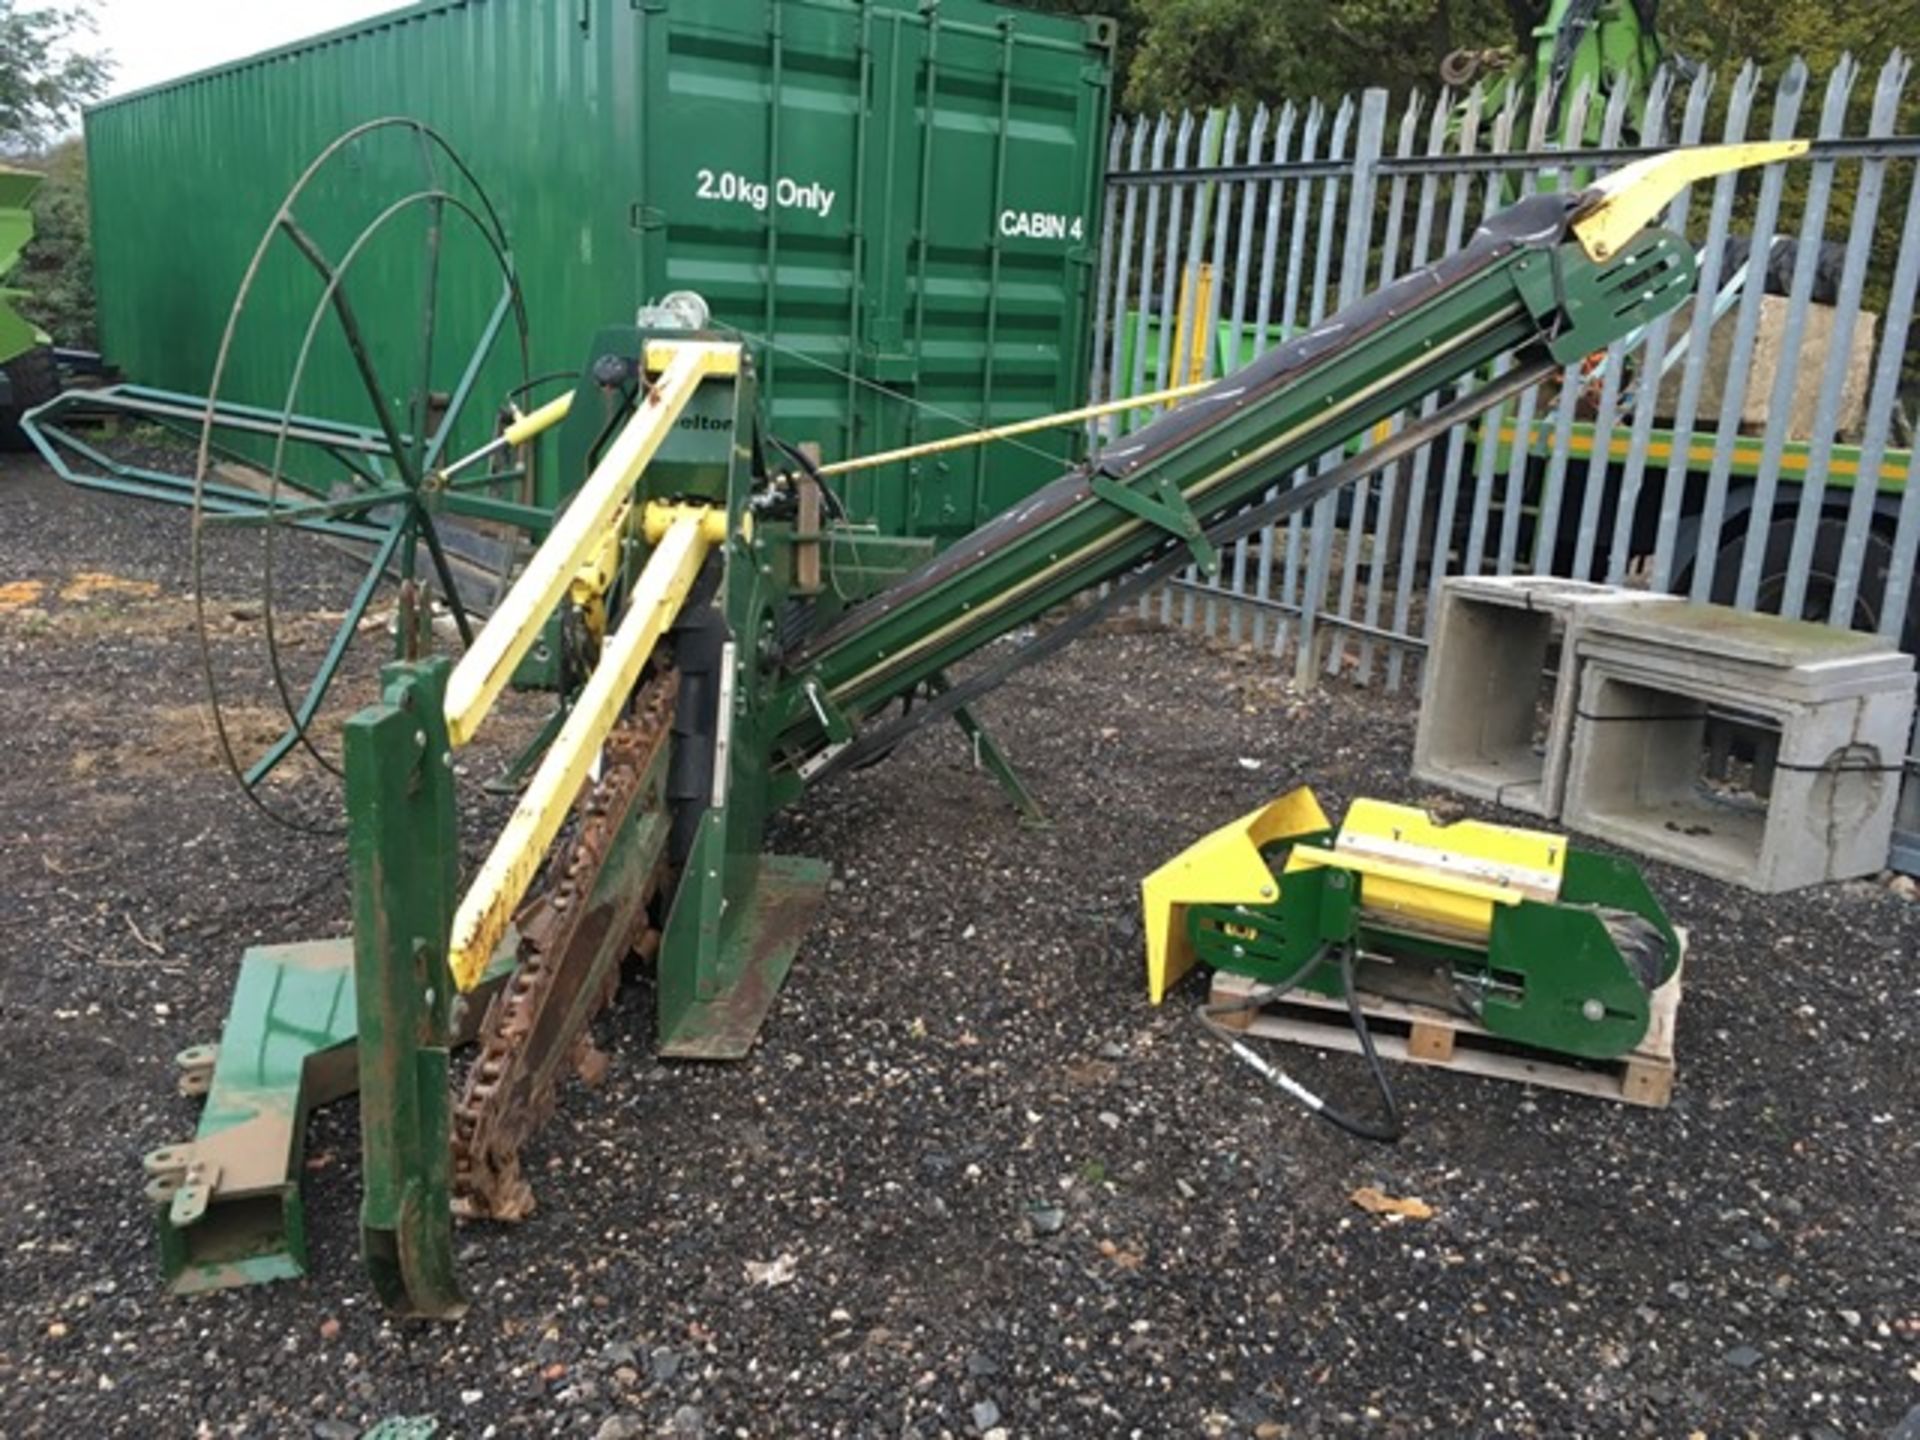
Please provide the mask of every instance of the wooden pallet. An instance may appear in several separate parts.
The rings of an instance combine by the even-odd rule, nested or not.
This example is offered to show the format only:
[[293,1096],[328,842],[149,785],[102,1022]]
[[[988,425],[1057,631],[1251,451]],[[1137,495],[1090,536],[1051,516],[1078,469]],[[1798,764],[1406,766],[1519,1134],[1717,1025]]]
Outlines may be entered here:
[[[1653,994],[1649,1030],[1638,1049],[1608,1063],[1587,1061],[1526,1047],[1493,1035],[1472,1020],[1425,1006],[1366,995],[1360,1005],[1381,1058],[1442,1068],[1478,1076],[1532,1084],[1652,1108],[1664,1108],[1670,1101],[1675,1076],[1674,1031],[1682,992],[1685,940],[1682,936],[1682,966]],[[1254,1036],[1350,1054],[1361,1050],[1344,1001],[1297,989],[1260,1009],[1217,1017],[1221,1024]],[[1260,986],[1250,978],[1215,972],[1210,995],[1215,1003],[1242,999]]]

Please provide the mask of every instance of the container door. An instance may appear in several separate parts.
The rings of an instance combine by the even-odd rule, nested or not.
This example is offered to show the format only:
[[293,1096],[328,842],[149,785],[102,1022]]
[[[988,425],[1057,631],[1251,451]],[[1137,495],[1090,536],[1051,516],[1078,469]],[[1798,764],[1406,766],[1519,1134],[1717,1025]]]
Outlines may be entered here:
[[[910,391],[914,405],[889,404],[872,426],[890,444],[905,444],[1045,415],[1083,402],[1095,239],[1108,74],[1103,33],[1090,30],[1085,46],[1036,39],[1017,14],[975,7],[910,10],[876,11],[871,71],[874,154],[869,157],[869,225],[863,272],[871,302],[862,333],[877,381]],[[965,533],[1051,479],[1078,453],[1079,431],[1053,431],[913,462],[891,483],[908,496],[907,529],[946,540]]]
[[[839,459],[1033,416],[1077,404],[1084,386],[1088,307],[1107,77],[1103,38],[1082,40],[1058,20],[972,4],[922,6],[915,0],[709,0],[697,7],[633,0],[612,13],[638,82],[634,114],[636,303],[682,288],[702,293],[719,321],[756,345],[774,433]],[[848,476],[842,487],[852,513],[891,532],[954,538],[1055,475],[1078,441],[1071,431]]]

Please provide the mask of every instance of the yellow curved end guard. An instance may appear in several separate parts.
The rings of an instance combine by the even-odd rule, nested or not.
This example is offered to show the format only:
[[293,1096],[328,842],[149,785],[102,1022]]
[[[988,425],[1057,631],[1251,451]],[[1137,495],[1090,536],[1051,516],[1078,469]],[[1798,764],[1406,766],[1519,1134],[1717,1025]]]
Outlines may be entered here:
[[1572,222],[1574,234],[1589,257],[1596,262],[1606,262],[1665,210],[1682,189],[1700,180],[1743,169],[1753,168],[1806,155],[1810,142],[1802,140],[1683,147],[1639,159],[1599,179],[1592,188],[1596,200]]
[[1260,853],[1262,847],[1290,837],[1327,831],[1331,826],[1310,788],[1301,787],[1211,833],[1147,876],[1142,885],[1148,956],[1148,984],[1150,1001],[1157,1006],[1168,990],[1192,967],[1195,959],[1185,924],[1185,907],[1195,904],[1270,904],[1278,893],[1273,872]]

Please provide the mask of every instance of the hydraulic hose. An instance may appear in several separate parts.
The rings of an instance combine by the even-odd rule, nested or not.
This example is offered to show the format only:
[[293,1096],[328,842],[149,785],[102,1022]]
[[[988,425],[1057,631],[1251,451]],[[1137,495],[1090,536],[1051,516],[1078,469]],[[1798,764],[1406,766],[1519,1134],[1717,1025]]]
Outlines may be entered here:
[[[1354,981],[1355,956],[1352,946],[1328,946],[1318,949],[1298,971],[1281,982],[1257,988],[1245,996],[1226,1001],[1202,1003],[1195,1016],[1204,1029],[1228,1045],[1234,1056],[1302,1107],[1355,1137],[1393,1144],[1404,1135],[1404,1125],[1391,1084],[1379,1058],[1357,996]],[[1255,1010],[1306,982],[1338,950],[1342,985],[1350,1019],[1382,1103],[1384,1118],[1377,1121],[1353,1117],[1335,1107],[1247,1045],[1240,1035],[1219,1022],[1221,1016]]]

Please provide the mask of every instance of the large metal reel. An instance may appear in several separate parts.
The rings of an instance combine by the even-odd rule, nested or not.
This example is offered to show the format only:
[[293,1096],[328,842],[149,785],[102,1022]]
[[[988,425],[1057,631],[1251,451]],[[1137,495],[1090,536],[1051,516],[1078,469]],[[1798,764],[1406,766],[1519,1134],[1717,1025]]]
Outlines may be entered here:
[[[308,800],[275,804],[265,787],[279,765],[297,752],[337,780],[341,773],[335,718],[373,697],[363,630],[393,635],[389,657],[414,653],[440,613],[464,645],[509,567],[533,489],[527,465],[498,449],[481,469],[455,461],[495,435],[503,403],[531,390],[526,309],[502,221],[470,169],[439,134],[416,120],[388,117],[341,135],[314,159],[280,204],[254,252],[229,314],[208,391],[195,467],[192,544],[196,624],[218,746],[242,789],[270,816],[300,830],[335,830]],[[240,675],[215,635],[238,624],[255,628],[266,664],[258,675]],[[221,499],[237,482],[259,495],[258,505],[238,513]],[[235,583],[258,578],[258,610],[231,605]],[[373,610],[382,593],[395,598],[391,624]],[[296,576],[303,604],[289,604],[289,579]],[[261,713],[284,715],[284,727],[262,724]],[[333,544],[316,552],[314,532]]]

